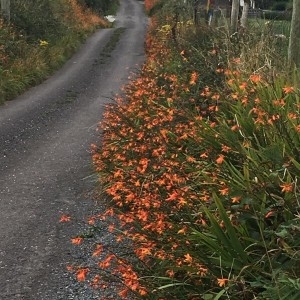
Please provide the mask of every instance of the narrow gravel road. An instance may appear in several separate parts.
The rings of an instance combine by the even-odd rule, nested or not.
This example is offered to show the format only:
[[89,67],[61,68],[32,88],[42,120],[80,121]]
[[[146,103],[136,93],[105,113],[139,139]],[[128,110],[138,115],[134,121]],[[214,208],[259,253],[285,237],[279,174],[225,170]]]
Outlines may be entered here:
[[90,144],[98,142],[96,128],[103,112],[103,108],[128,80],[130,73],[137,70],[144,59],[144,37],[147,24],[142,1],[132,0],[122,0],[116,23],[115,28],[100,30],[87,40],[78,53],[69,60],[64,67],[48,80],[0,108],[0,300],[15,300],[20,299],[40,300],[97,299],[92,294],[78,289],[72,278],[65,270],[66,264],[74,259],[69,241],[70,237],[78,231],[79,224],[62,225],[58,221],[61,214],[66,213],[81,219],[93,208],[93,202],[89,196],[95,184],[91,176],[92,171],[90,151]]

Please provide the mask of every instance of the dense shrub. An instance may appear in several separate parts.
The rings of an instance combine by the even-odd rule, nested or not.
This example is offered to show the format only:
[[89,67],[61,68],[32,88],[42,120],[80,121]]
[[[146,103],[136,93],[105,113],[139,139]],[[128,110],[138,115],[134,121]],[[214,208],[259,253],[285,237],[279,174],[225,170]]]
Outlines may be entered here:
[[88,7],[105,15],[111,14],[115,13],[116,9],[116,8],[118,5],[118,0],[82,0],[87,6]]
[[264,18],[268,20],[286,20],[290,21],[292,16],[291,11],[275,11],[270,10],[266,11],[263,11],[263,18]]
[[107,22],[82,6],[75,0],[11,0],[11,23],[9,24],[0,19],[0,103],[17,95],[28,87],[39,82],[48,75],[51,70],[60,66],[88,34],[100,26],[107,26]]
[[147,37],[147,61],[139,77],[127,86],[123,97],[116,99],[116,103],[108,106],[101,127],[101,147],[93,146],[93,160],[98,173],[104,199],[110,198],[109,209],[103,214],[92,216],[89,221],[93,230],[102,228],[106,221],[110,229],[116,233],[116,243],[130,240],[125,255],[114,253],[103,244],[97,243],[93,255],[96,264],[71,268],[80,280],[87,279],[99,289],[109,271],[122,282],[124,288],[119,294],[122,298],[199,300],[204,299],[284,299],[295,300],[300,297],[300,220],[299,215],[300,137],[300,92],[282,68],[284,60],[279,58],[268,24],[251,34],[239,33],[230,36],[224,28],[214,29],[201,25],[196,27],[188,20],[174,18],[175,10],[161,10],[163,16],[152,19],[152,26]]
[[42,38],[48,37],[54,34],[63,30],[65,26],[58,14],[62,12],[67,10],[67,8],[63,1],[57,0],[50,1],[40,0],[11,0],[11,20],[18,30],[22,31],[25,34],[33,38]]
[[273,10],[284,11],[287,9],[287,2],[277,2],[273,4],[272,8]]

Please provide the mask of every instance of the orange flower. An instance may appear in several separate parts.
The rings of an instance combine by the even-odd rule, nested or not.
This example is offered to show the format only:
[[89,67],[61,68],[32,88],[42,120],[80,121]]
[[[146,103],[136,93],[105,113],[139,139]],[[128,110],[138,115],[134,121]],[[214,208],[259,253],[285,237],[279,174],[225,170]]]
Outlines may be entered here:
[[74,267],[71,265],[67,265],[66,268],[69,272],[74,271]]
[[171,194],[167,194],[170,196],[165,200],[168,201],[172,201],[176,200],[179,196],[178,192],[176,190]]
[[257,83],[261,81],[261,76],[257,74],[252,74],[251,76],[250,74],[250,79],[253,83]]
[[284,87],[283,90],[284,93],[287,94],[291,93],[295,91],[293,87],[287,86],[288,87]]
[[79,245],[82,243],[83,239],[82,237],[75,237],[77,238],[72,238],[71,240],[72,244]]
[[82,269],[78,269],[76,273],[77,280],[80,281],[85,281],[87,273],[89,272],[89,269],[88,268],[84,268]]
[[234,79],[229,79],[227,82],[228,85],[233,85],[234,83]]
[[187,159],[186,157],[187,162],[191,162],[192,163],[196,162],[196,159],[195,158],[191,156],[187,156]]
[[195,264],[195,267],[198,269],[197,274],[201,276],[202,277],[206,276],[208,272],[208,269],[203,265],[199,264]]
[[102,253],[103,249],[103,245],[99,244],[97,244],[96,247],[95,251],[93,252],[92,256],[98,256]]
[[98,263],[98,265],[101,269],[105,269],[109,267],[111,265],[111,261],[115,258],[115,255],[111,254],[109,255],[102,261]]
[[232,131],[236,131],[239,130],[239,126],[237,125],[233,125],[231,128]]
[[229,146],[223,145],[222,146],[222,151],[226,153],[228,153],[231,149]]
[[220,98],[220,94],[214,94],[211,98],[214,100],[219,100]]
[[184,262],[188,263],[192,263],[193,261],[193,260],[192,256],[188,253],[184,255],[185,259],[184,258]]
[[176,233],[181,234],[186,234],[187,230],[187,227],[186,226],[184,227],[177,231],[179,232]]
[[167,270],[166,273],[169,277],[173,278],[175,274],[174,270]]
[[151,255],[152,253],[150,248],[148,247],[141,247],[143,248],[136,249],[135,252],[141,260],[145,259],[146,257]]
[[140,159],[139,163],[139,167],[137,167],[137,171],[143,174],[143,172],[144,174],[148,166],[149,160],[150,159],[145,158],[141,158],[143,159]]
[[125,238],[121,235],[118,235],[116,239],[117,242],[122,242],[124,239]]
[[241,90],[245,90],[247,86],[247,84],[248,83],[244,82],[240,84],[239,87]]
[[95,225],[95,217],[90,217],[87,222],[88,222],[89,225]]
[[143,296],[147,295],[147,290],[144,288],[139,288],[139,290],[138,291],[141,296]]
[[120,292],[118,294],[122,299],[123,297],[123,299],[127,297],[129,290],[130,289],[126,288],[124,289]]
[[218,164],[222,164],[224,160],[224,155],[221,154],[216,160],[217,165]]
[[110,224],[108,228],[108,230],[111,234],[115,229],[115,225],[114,224]]
[[199,156],[202,158],[208,158],[208,156],[206,152],[203,153]]
[[240,203],[241,197],[242,196],[236,196],[231,198],[233,204],[234,203]]
[[281,189],[282,192],[286,192],[288,193],[293,191],[293,184],[291,183],[286,183],[279,186],[283,189]]
[[278,100],[274,100],[273,102],[275,106],[285,106],[285,102],[284,99],[276,99]]
[[219,286],[221,287],[225,287],[225,286],[229,280],[225,278],[218,278],[217,281]]
[[289,114],[288,112],[288,118],[292,119],[293,120],[297,119],[298,117],[298,115],[294,113],[290,112]]
[[239,94],[237,93],[232,93],[231,95],[232,99],[237,100],[239,96]]
[[228,195],[229,191],[229,188],[227,187],[224,188],[219,190],[220,194],[224,196],[224,195]]
[[195,85],[197,81],[198,77],[198,73],[194,71],[191,75],[191,78],[189,83],[191,84],[189,85]]
[[67,215],[62,215],[60,218],[59,222],[69,222],[71,219],[71,217]]

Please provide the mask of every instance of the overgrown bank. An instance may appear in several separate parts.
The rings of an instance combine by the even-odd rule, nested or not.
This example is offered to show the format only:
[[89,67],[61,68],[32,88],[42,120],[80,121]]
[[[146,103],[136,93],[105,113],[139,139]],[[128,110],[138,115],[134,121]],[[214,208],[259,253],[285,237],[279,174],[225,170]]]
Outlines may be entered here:
[[117,8],[117,1],[109,1],[110,5],[104,2],[101,10],[97,1],[95,5],[89,0],[87,4],[84,0],[37,0],[33,1],[25,0],[11,0],[11,21],[9,24],[5,19],[0,19],[0,103],[1,103],[18,95],[29,87],[38,83],[45,79],[52,71],[62,65],[88,35],[97,28],[110,26],[108,22],[96,12],[102,11],[103,16],[106,12],[110,13]]
[[[300,95],[296,80],[282,68],[281,42],[264,33],[271,27],[257,28],[231,36],[224,28],[214,28],[200,25],[196,27],[184,16],[174,24],[174,16],[170,6],[154,17],[146,41],[148,58],[140,77],[127,86],[126,95],[108,107],[102,126],[103,137],[99,148],[95,146],[93,158],[102,188],[103,196],[109,196],[111,206],[104,215],[93,216],[88,220],[92,230],[101,229],[106,221],[116,236],[116,242],[132,241],[124,257],[112,252],[103,244],[96,244],[93,254],[95,264],[72,267],[80,281],[86,280],[96,288],[103,288],[108,272],[124,284],[119,297],[130,299],[243,299],[298,299],[300,295],[299,269],[300,255],[299,181],[300,171],[299,141],[300,121]],[[84,242],[83,237],[78,237],[73,244]],[[119,221],[112,224],[114,218]]]

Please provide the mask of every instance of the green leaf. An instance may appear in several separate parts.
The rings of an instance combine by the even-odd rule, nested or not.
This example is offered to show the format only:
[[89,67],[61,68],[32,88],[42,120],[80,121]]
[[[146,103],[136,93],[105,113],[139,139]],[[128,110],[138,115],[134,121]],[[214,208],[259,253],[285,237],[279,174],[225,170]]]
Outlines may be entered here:
[[[234,252],[245,262],[247,262],[250,260],[244,251],[244,248],[241,243],[236,233],[236,231],[231,222],[220,200],[214,192],[213,197],[220,213],[220,215],[224,223],[225,227],[227,231],[227,235],[226,238],[228,239],[228,243],[233,250],[234,248]],[[218,226],[220,228],[219,223]]]
[[163,286],[158,287],[157,290],[160,290],[176,286],[185,286],[189,284],[181,283],[169,283],[171,284],[167,284]]
[[214,298],[214,300],[216,300],[220,299],[220,297],[227,291],[224,289],[220,291]]

